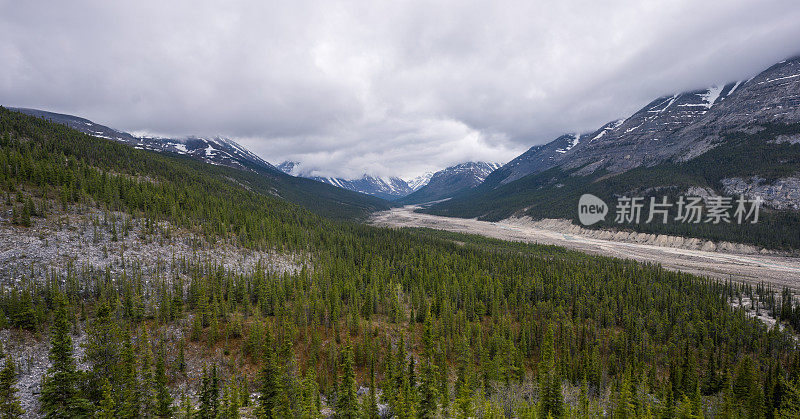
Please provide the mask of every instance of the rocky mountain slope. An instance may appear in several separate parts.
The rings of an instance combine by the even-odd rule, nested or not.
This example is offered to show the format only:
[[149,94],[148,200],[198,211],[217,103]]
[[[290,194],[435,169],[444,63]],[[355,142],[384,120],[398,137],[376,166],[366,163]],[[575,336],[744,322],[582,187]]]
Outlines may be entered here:
[[658,98],[627,118],[610,122],[591,133],[562,135],[548,144],[534,146],[504,166],[487,181],[493,185],[505,184],[529,175],[559,166],[571,169],[580,169],[576,174],[585,175],[600,170],[617,173],[641,166],[651,166],[669,160],[685,161],[699,155],[721,143],[725,132],[757,129],[758,125],[768,123],[792,123],[800,121],[800,56],[776,64],[748,80],[738,81],[701,90],[679,93]]
[[[517,216],[577,219],[577,201],[582,194],[591,193],[611,203],[621,196],[653,197],[687,195],[739,195],[763,199],[766,212],[757,225],[744,226],[712,225],[694,226],[667,224],[641,224],[624,226],[641,232],[660,233],[755,244],[767,247],[794,249],[800,247],[800,238],[796,233],[800,224],[800,130],[800,57],[778,63],[750,79],[718,87],[666,96],[655,100],[629,117],[611,122],[589,134],[566,134],[545,145],[535,146],[488,176],[484,183],[445,202],[438,203],[425,210],[433,214],[494,220]],[[601,222],[597,227],[618,227],[611,223]]]
[[[170,159],[188,160],[199,170],[213,171],[224,176],[231,181],[302,206],[321,215],[337,218],[363,218],[370,212],[389,208],[388,203],[380,199],[306,179],[289,176],[233,141],[221,138],[210,138],[188,137],[180,139],[138,137],[74,116],[29,109],[12,112],[0,106],[0,118],[24,125],[35,125],[36,120],[24,120],[23,116],[28,115],[56,123],[46,125],[46,131],[52,135],[72,136],[79,132],[97,138],[122,143],[136,149],[156,152]],[[57,130],[62,125],[68,129]]]
[[403,204],[413,204],[430,202],[453,197],[482,183],[490,173],[499,168],[501,164],[482,162],[468,162],[449,167],[434,173],[425,185],[409,195],[397,201]]
[[169,152],[184,155],[212,164],[247,170],[276,172],[277,168],[232,140],[221,137],[208,137],[190,136],[178,138],[137,136],[98,124],[84,118],[34,109],[20,108],[8,108],[16,111],[62,124],[79,131],[95,137],[110,139],[124,143],[138,149],[160,152]]

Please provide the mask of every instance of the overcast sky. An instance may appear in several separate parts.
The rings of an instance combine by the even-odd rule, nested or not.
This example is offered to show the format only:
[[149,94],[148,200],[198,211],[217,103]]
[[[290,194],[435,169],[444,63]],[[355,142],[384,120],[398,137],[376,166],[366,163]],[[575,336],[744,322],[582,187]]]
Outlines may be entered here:
[[590,131],[611,120],[627,115],[660,95],[746,78],[778,61],[800,53],[800,4],[797,0],[705,1],[689,0],[543,1],[302,1],[42,1],[0,0],[0,104],[35,108],[77,115],[125,131],[170,135],[221,135],[233,138],[273,163],[293,158],[324,175],[358,176],[362,173],[408,177],[467,160],[507,161],[533,145],[547,142],[565,132]]

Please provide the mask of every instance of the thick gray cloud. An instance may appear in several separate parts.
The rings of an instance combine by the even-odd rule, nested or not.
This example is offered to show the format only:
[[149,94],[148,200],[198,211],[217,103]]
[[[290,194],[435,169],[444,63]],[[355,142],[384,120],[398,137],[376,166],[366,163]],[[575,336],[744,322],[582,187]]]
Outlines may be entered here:
[[59,2],[0,0],[0,103],[81,115],[122,130],[173,135],[222,135],[235,138],[269,160],[297,159],[327,175],[357,176],[362,173],[409,176],[466,160],[506,161],[535,144],[546,142],[562,133],[588,130],[630,113],[660,95],[748,77],[776,61],[800,53],[800,4],[795,0],[731,0],[722,2],[617,0],[607,1],[574,0],[542,2],[518,1],[288,1],[148,1],[126,2],[90,1]]

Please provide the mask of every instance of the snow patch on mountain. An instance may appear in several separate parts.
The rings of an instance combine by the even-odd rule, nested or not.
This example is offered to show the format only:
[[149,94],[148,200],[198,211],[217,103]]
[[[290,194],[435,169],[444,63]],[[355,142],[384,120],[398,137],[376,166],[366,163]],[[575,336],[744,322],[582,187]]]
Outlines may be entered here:
[[714,86],[709,88],[706,93],[700,94],[701,98],[705,101],[704,105],[708,108],[714,105],[714,104],[720,96],[724,86]]
[[579,143],[580,139],[580,135],[579,133],[575,133],[574,135],[573,133],[573,139],[568,143],[566,147],[558,149],[556,149],[556,152],[563,154],[567,152],[573,148]]
[[413,192],[426,185],[430,180],[434,173],[435,172],[428,172],[411,179],[406,179],[406,182]]

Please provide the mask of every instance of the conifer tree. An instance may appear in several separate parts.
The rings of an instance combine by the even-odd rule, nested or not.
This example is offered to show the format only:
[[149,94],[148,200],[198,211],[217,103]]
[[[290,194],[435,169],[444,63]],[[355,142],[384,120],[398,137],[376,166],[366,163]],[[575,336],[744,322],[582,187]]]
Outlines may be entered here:
[[287,418],[295,416],[292,411],[292,401],[290,396],[291,390],[288,383],[289,379],[286,368],[279,366],[278,368],[277,393],[277,397],[275,405],[273,408],[273,418]]
[[111,419],[115,418],[116,409],[115,408],[116,404],[112,393],[113,391],[110,382],[106,378],[101,386],[101,401],[95,417],[99,419]]
[[204,366],[201,382],[201,389],[199,397],[199,405],[197,415],[198,419],[216,419],[219,413],[219,408],[220,404],[219,397],[219,384],[216,365],[213,366],[210,372]]
[[661,417],[667,419],[671,419],[675,417],[675,402],[672,382],[668,381],[665,386],[666,387]]
[[140,394],[142,416],[151,417],[157,415],[157,404],[156,383],[153,370],[152,353],[149,342],[146,336],[143,336],[140,342],[142,357],[140,378],[141,376]]
[[238,419],[240,416],[239,412],[240,404],[240,399],[237,386],[233,382],[227,387],[226,396],[227,401],[225,405],[225,415],[226,419]]
[[319,409],[317,405],[317,401],[318,395],[316,385],[316,379],[312,368],[308,367],[304,376],[301,391],[301,396],[300,417],[303,419],[316,419],[319,415]]
[[456,408],[459,417],[467,418],[473,416],[472,397],[470,384],[471,380],[470,372],[471,358],[470,349],[466,337],[462,342],[460,352],[460,356],[455,386]]
[[779,379],[783,381],[782,385],[785,390],[785,394],[780,407],[775,413],[775,417],[781,419],[800,418],[800,379],[797,379],[793,382],[789,382],[786,378],[782,377]]
[[378,418],[378,413],[377,398],[375,376],[375,365],[374,358],[371,358],[370,367],[370,373],[369,390],[368,397],[366,401],[366,409],[364,409],[364,415],[365,419],[374,419]]
[[560,378],[555,361],[555,351],[553,326],[551,325],[545,335],[542,347],[542,357],[540,365],[540,379],[539,383],[540,393],[540,415],[543,417],[550,415],[555,418],[559,418],[563,415],[564,409]]
[[279,372],[277,367],[275,347],[268,329],[266,333],[263,354],[263,364],[261,372],[261,391],[259,397],[259,418],[269,419],[273,419],[273,410],[276,405],[278,396],[278,386]]
[[348,345],[341,351],[340,376],[336,407],[336,417],[344,419],[354,419],[358,418],[359,407],[356,395],[353,354],[352,346]]
[[180,409],[183,417],[187,419],[195,417],[195,410],[190,399],[188,395],[184,393],[181,399],[181,407]]
[[91,410],[88,402],[78,389],[78,373],[73,356],[72,340],[69,333],[70,324],[67,317],[66,304],[62,295],[58,294],[56,298],[56,307],[51,332],[51,347],[49,357],[51,365],[43,379],[40,398],[41,412],[45,418],[71,418],[87,416]]
[[438,416],[438,404],[439,398],[437,385],[438,381],[438,374],[437,369],[433,362],[433,343],[434,335],[432,325],[430,312],[426,311],[423,334],[423,361],[420,369],[421,381],[419,390],[420,402],[418,412],[418,417],[426,419],[433,418]]
[[414,356],[409,356],[408,371],[405,377],[403,389],[404,397],[404,408],[405,414],[409,417],[415,417],[417,410],[417,399],[416,376],[415,372],[416,362]]
[[421,381],[419,390],[420,402],[418,412],[418,417],[427,419],[437,417],[439,413],[438,403],[439,399],[437,384],[437,374],[435,366],[426,361],[421,368]]
[[7,419],[21,417],[24,413],[19,400],[16,395],[17,391],[15,387],[17,379],[16,376],[16,367],[11,355],[7,355],[4,366],[0,372],[0,418]]
[[107,300],[103,299],[99,303],[96,309],[94,318],[88,327],[84,353],[84,359],[91,366],[90,377],[93,385],[99,393],[95,397],[102,398],[102,386],[105,381],[115,380],[119,368],[120,358],[120,329],[112,315],[113,311]]
[[173,403],[173,399],[169,392],[167,384],[167,378],[165,369],[164,354],[162,349],[157,357],[155,366],[156,404],[156,416],[163,418],[173,417],[174,412]]
[[177,367],[180,372],[184,372],[186,367],[184,350],[185,344],[183,339],[181,339],[179,343],[179,350],[177,360]]
[[117,416],[121,418],[135,418],[140,415],[141,401],[140,392],[141,390],[138,377],[137,359],[131,338],[126,330],[122,339],[123,343],[122,347],[119,380],[119,396],[117,412]]
[[19,220],[20,225],[27,227],[31,227],[31,217],[33,210],[32,211],[33,204],[29,197],[23,206],[20,217],[20,222]]
[[636,417],[635,407],[633,398],[635,394],[631,391],[630,374],[627,370],[618,386],[617,397],[616,395],[617,405],[614,414],[614,418],[625,419],[632,419]]

